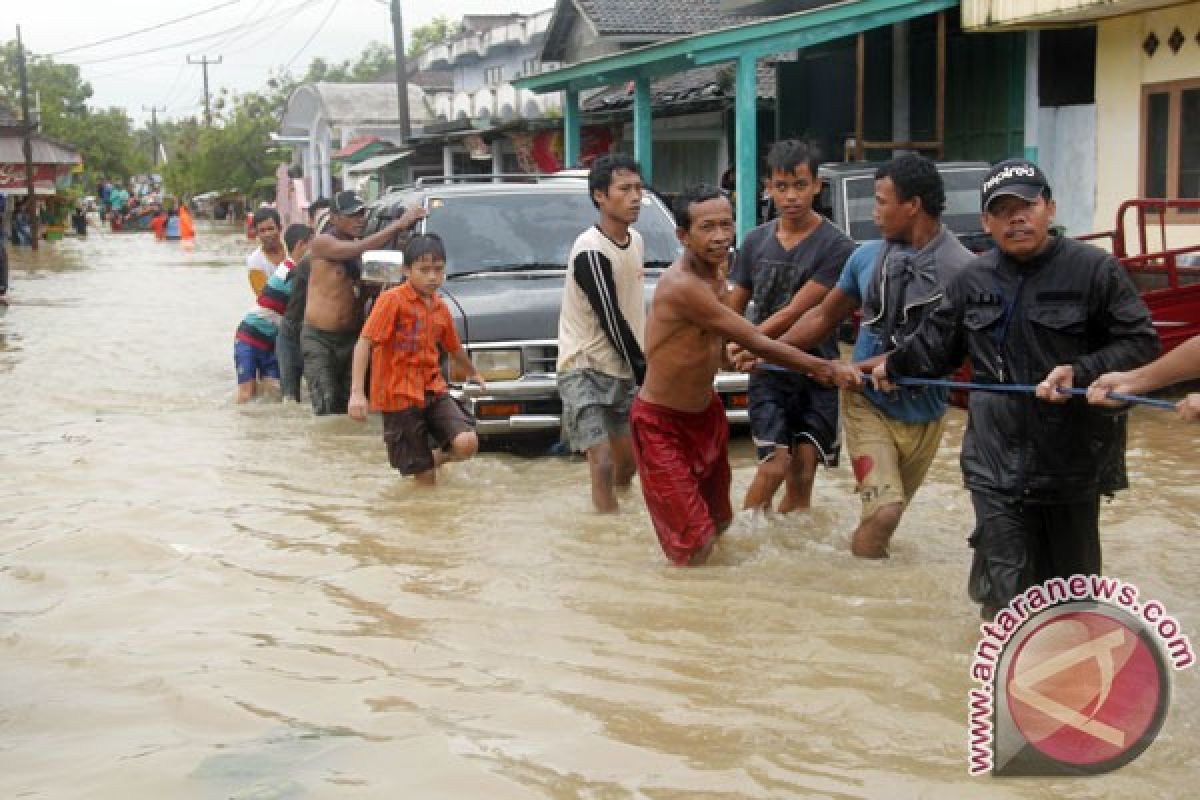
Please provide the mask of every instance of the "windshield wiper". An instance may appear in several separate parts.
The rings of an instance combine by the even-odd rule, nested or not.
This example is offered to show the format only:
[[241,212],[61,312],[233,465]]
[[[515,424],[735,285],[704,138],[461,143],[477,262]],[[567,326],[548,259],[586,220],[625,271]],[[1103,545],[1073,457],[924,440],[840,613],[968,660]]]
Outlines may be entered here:
[[455,272],[447,275],[447,279],[484,274],[544,270],[550,270],[565,271],[565,266],[560,263],[525,262],[517,264],[501,264],[470,270]]

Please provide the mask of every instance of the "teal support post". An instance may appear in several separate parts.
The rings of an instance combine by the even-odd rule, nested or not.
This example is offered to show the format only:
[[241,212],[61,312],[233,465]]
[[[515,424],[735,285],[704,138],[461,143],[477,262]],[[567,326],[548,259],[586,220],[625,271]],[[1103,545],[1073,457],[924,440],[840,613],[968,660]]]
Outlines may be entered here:
[[639,76],[635,81],[633,118],[634,128],[634,156],[641,166],[643,182],[647,185],[653,185],[653,162],[652,111],[649,79]]
[[739,244],[744,241],[745,234],[756,225],[758,192],[757,157],[757,93],[756,58],[752,55],[743,55],[737,59],[735,85],[736,199],[737,240]]
[[569,169],[574,168],[579,165],[581,147],[579,94],[578,90],[568,89],[564,91],[563,115],[564,135],[564,168]]

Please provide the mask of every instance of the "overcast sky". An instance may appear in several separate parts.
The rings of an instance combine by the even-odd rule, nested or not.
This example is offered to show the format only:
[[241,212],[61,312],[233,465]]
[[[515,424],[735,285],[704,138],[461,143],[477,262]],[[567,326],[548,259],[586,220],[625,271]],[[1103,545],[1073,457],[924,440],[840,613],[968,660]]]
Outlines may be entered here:
[[[177,0],[155,3],[142,0],[2,0],[8,30],[0,30],[0,40],[15,38],[15,25],[20,25],[25,46],[33,52],[52,56],[56,62],[77,64],[94,89],[93,106],[122,106],[139,125],[150,117],[143,107],[168,107],[159,117],[186,117],[202,110],[202,74],[200,65],[187,65],[187,57],[222,57],[222,64],[209,66],[210,92],[222,87],[242,91],[262,88],[273,69],[290,64],[293,75],[303,73],[312,59],[319,56],[333,62],[355,58],[371,40],[392,43],[389,7],[384,0]],[[405,34],[442,14],[456,21],[465,14],[531,12],[552,7],[553,0],[402,0]],[[149,32],[83,49],[71,49],[207,10],[196,17]]]

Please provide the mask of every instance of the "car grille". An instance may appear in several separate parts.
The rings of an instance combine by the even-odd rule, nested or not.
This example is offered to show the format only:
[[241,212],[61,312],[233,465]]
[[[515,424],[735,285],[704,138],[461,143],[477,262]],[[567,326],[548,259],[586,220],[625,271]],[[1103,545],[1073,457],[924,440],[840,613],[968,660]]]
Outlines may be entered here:
[[522,346],[522,353],[524,374],[556,374],[557,345],[553,343],[541,343]]

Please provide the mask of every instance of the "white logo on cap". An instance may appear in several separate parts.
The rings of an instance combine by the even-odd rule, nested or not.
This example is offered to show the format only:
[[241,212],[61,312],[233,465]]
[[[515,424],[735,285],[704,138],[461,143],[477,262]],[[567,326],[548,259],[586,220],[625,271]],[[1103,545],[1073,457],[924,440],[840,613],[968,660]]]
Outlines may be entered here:
[[1006,167],[1001,171],[990,178],[983,184],[983,191],[985,194],[990,191],[1002,182],[1016,177],[1033,178],[1037,175],[1035,168],[1025,165],[1011,165]]

